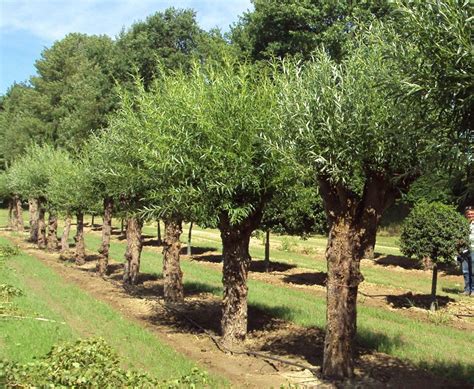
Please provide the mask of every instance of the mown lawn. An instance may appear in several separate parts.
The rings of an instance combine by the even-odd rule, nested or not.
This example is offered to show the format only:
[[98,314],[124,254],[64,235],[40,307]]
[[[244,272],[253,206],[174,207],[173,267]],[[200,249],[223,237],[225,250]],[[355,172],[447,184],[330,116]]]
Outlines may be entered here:
[[[160,379],[173,379],[189,374],[196,365],[167,345],[159,341],[152,333],[127,319],[106,304],[96,300],[79,288],[66,282],[52,270],[34,257],[23,253],[6,260],[0,267],[0,283],[13,285],[25,292],[23,296],[15,297],[14,301],[20,316],[39,317],[66,323],[66,324],[25,319],[21,320],[2,317],[0,321],[0,358],[23,363],[45,355],[54,344],[86,337],[103,337],[120,355],[125,368],[133,368],[143,370]],[[211,377],[211,384],[216,387],[227,386],[226,381],[218,377]],[[0,236],[0,245],[9,243],[8,239]]]

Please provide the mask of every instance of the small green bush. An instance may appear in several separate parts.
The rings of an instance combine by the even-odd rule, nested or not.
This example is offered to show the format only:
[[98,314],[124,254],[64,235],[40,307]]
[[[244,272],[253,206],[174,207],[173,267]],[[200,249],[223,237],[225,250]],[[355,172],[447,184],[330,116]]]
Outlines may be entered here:
[[10,244],[1,244],[0,247],[0,259],[12,257],[19,254],[20,252],[19,248],[18,246],[14,246]]
[[207,383],[207,375],[197,369],[193,370],[191,374],[175,380],[161,381],[142,373],[131,370],[125,370],[120,367],[119,357],[109,345],[101,338],[80,340],[73,343],[56,346],[41,360],[26,364],[19,364],[6,361],[0,362],[0,387],[3,383],[8,387],[67,387],[108,388],[178,388],[205,387]]
[[400,248],[403,254],[416,257],[420,260],[425,257],[429,257],[435,262],[452,262],[456,260],[456,256],[462,248],[468,247],[469,237],[469,225],[466,219],[451,206],[435,202],[431,203],[421,202],[415,206],[403,224],[400,239]]

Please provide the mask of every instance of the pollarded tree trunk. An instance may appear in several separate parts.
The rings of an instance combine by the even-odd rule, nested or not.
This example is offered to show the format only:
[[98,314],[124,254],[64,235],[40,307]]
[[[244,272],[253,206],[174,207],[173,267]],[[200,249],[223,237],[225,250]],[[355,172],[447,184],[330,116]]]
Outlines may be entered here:
[[126,283],[135,284],[137,283],[140,265],[140,259],[142,248],[142,242],[141,233],[143,222],[134,216],[127,219],[126,235],[127,239],[127,247],[125,255],[125,264],[123,280]]
[[163,267],[164,289],[164,299],[166,303],[178,303],[183,301],[184,297],[183,278],[183,274],[180,267],[180,255],[181,245],[180,238],[182,231],[182,220],[170,218],[164,220],[165,224],[165,238],[163,244]]
[[[369,177],[365,186],[364,197],[364,207],[362,211],[362,222],[364,226],[360,244],[360,257],[367,259],[374,259],[374,250],[376,242],[376,235],[379,224],[384,211],[393,204],[395,200],[400,194],[400,190],[395,189],[390,181],[385,176],[378,174],[374,174]],[[409,185],[408,181],[406,184]]]
[[357,315],[356,308],[358,285],[363,280],[360,270],[360,258],[359,254],[360,232],[352,220],[342,217],[333,221],[330,231],[326,253],[328,268],[327,295],[327,320],[324,350],[323,369],[324,376],[330,378],[345,378],[353,376],[353,344],[356,333],[356,325]]
[[14,199],[14,205],[13,203],[14,209],[14,221],[15,225],[14,226],[14,230],[18,232],[24,232],[23,211],[22,206],[22,202],[19,196],[15,194]]
[[10,198],[8,202],[8,227],[10,230],[14,230],[14,223],[15,225],[14,218],[14,203],[13,198]]
[[56,251],[58,248],[57,227],[58,223],[56,214],[52,211],[49,212],[48,226],[47,247],[49,251]]
[[63,232],[61,238],[61,253],[66,253],[69,249],[69,238],[72,220],[71,215],[67,214],[65,218]]
[[81,265],[85,264],[85,260],[86,254],[85,250],[84,231],[84,216],[82,212],[78,212],[76,215],[77,225],[76,230],[76,234],[74,238],[75,242],[75,262],[77,265]]
[[113,199],[109,197],[106,197],[103,204],[104,208],[103,220],[102,231],[102,241],[101,246],[99,250],[100,255],[98,263],[98,271],[100,275],[105,275],[107,271],[109,256],[110,240],[112,229],[112,221],[113,203]]
[[30,229],[29,232],[30,236],[29,238],[30,242],[37,243],[38,239],[38,209],[39,207],[38,200],[34,198],[30,198],[28,202],[29,204],[29,225]]
[[364,187],[364,195],[360,198],[341,184],[332,184],[327,180],[319,179],[320,191],[324,204],[330,227],[326,256],[328,269],[327,292],[327,319],[322,372],[325,378],[343,379],[353,377],[354,373],[353,347],[356,333],[357,313],[357,299],[358,285],[363,279],[360,269],[361,251],[361,241],[364,235],[370,230],[364,223],[367,219],[364,214],[365,206],[366,192],[373,189],[371,184]]
[[230,220],[227,214],[222,214],[219,219],[219,226],[223,247],[223,281],[224,291],[221,326],[222,332],[222,343],[226,348],[231,350],[245,339],[247,332],[247,296],[248,292],[247,281],[248,272],[251,260],[249,252],[249,244],[251,234],[261,221],[262,213],[260,209],[238,225],[231,225]]
[[45,208],[43,202],[44,201],[38,201],[38,238],[37,240],[38,248],[42,249],[46,248],[47,241],[46,236]]

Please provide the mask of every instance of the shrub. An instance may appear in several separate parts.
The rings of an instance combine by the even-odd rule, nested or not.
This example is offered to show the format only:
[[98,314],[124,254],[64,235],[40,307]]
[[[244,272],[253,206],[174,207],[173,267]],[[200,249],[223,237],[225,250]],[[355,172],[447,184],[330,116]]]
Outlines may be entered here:
[[452,207],[444,204],[435,202],[431,203],[422,202],[416,205],[403,224],[400,240],[400,248],[403,253],[408,256],[415,256],[419,261],[428,256],[434,262],[431,293],[432,299],[431,310],[436,310],[437,306],[436,296],[437,280],[437,262],[443,262],[448,263],[456,260],[456,255],[460,252],[462,248],[468,247],[470,227],[468,221]]
[[413,256],[420,260],[424,257],[429,257],[435,262],[453,262],[462,247],[468,247],[469,227],[467,220],[452,207],[441,203],[435,202],[431,203],[421,202],[416,205],[406,219],[402,227],[400,242],[400,248],[403,253],[408,256]]
[[145,374],[130,370],[126,371],[120,367],[119,357],[109,345],[102,338],[79,340],[73,343],[54,346],[50,352],[41,360],[26,364],[20,364],[4,361],[0,363],[0,386],[4,384],[12,387],[70,387],[111,388],[128,387],[139,388],[167,388],[196,387],[194,386],[205,387],[207,382],[207,375],[196,369],[190,374],[179,379],[167,381],[160,381]]

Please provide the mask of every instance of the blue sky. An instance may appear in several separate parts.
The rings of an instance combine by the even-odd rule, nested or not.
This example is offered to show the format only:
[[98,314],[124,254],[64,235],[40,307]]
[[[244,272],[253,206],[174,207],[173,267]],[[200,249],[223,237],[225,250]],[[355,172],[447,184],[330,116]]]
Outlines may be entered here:
[[228,26],[237,20],[239,15],[252,7],[250,0],[178,0],[174,1],[156,0],[0,0],[0,94],[4,94],[8,88],[15,82],[25,81],[35,73],[34,63],[40,56],[43,49],[70,32],[79,32],[91,34],[106,34],[112,37],[116,36],[122,28],[130,26],[134,21],[142,20],[152,13],[163,10],[171,6],[178,8],[193,8],[197,13],[197,19],[200,26],[207,30],[214,27],[218,27],[223,31],[228,30]]

